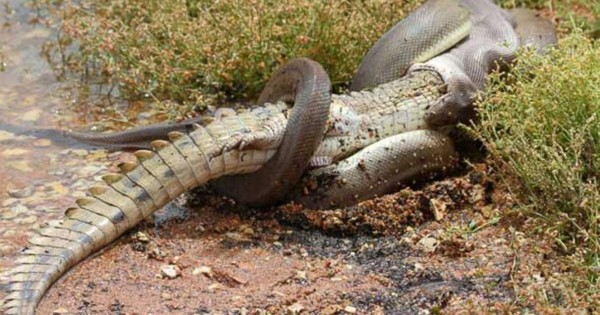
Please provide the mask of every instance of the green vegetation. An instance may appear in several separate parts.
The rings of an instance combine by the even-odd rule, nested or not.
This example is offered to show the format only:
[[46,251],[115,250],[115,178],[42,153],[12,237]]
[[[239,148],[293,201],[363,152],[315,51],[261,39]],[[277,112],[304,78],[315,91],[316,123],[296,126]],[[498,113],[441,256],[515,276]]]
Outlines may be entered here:
[[0,49],[0,72],[3,72],[5,69],[5,57],[3,53],[1,46]]
[[236,99],[253,97],[260,91],[276,67],[293,57],[302,56],[313,58],[322,64],[328,72],[334,85],[349,81],[362,57],[377,38],[414,7],[416,1],[393,1],[383,3],[379,1],[313,1],[293,0],[271,1],[241,1],[237,0],[217,1],[190,0],[184,1],[86,1],[60,5],[59,10],[64,20],[61,29],[61,40],[54,46],[60,54],[64,48],[75,41],[81,49],[62,57],[69,70],[84,74],[99,74],[111,84],[117,85],[125,98],[131,100],[152,98],[193,104],[217,97],[221,99]]
[[600,5],[597,0],[560,0],[556,1],[546,0],[497,0],[496,2],[506,8],[525,7],[544,11],[550,14],[556,22],[567,21],[570,23],[559,24],[559,31],[565,32],[580,28],[591,31],[595,31],[600,29],[598,17],[600,17]]
[[522,202],[523,209],[544,219],[560,250],[567,254],[578,254],[586,260],[585,265],[589,266],[589,279],[592,284],[597,284],[600,265],[600,61],[600,43],[593,41],[576,31],[562,40],[559,48],[544,56],[523,52],[516,66],[506,75],[494,75],[488,90],[488,97],[481,102],[480,116],[481,120],[474,128],[489,149],[492,161],[507,184]]

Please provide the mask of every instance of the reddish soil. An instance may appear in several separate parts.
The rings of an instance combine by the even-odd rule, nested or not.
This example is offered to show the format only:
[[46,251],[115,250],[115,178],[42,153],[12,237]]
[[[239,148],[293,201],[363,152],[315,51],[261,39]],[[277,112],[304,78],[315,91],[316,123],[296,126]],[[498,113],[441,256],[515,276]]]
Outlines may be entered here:
[[[541,241],[527,239],[513,228],[524,225],[521,219],[511,216],[499,219],[513,205],[509,197],[498,191],[487,177],[484,164],[466,175],[428,185],[419,190],[408,189],[351,207],[333,210],[309,210],[293,205],[261,210],[244,209],[205,191],[198,191],[187,204],[193,211],[173,205],[154,223],[148,223],[124,237],[107,250],[77,267],[53,286],[39,307],[40,314],[63,313],[94,314],[198,314],[224,312],[235,314],[296,313],[342,314],[354,312],[364,314],[408,314],[443,311],[447,313],[488,311],[493,310],[510,312],[523,308],[513,303],[519,297],[513,288],[539,273],[540,265],[552,250]],[[161,265],[177,265],[182,274],[173,280],[161,276]],[[558,299],[550,303],[559,310],[565,305]]]

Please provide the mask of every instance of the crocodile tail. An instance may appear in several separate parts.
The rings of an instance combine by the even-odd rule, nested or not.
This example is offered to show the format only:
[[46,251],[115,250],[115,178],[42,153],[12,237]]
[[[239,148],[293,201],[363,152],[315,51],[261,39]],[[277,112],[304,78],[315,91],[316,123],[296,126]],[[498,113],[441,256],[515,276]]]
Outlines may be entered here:
[[[49,223],[39,229],[36,234],[22,250],[14,268],[6,273],[4,282],[8,293],[0,307],[4,314],[34,314],[36,306],[50,286],[69,269],[116,239],[139,222],[184,192],[205,183],[209,180],[231,172],[250,171],[256,170],[274,153],[274,149],[265,154],[265,149],[243,152],[245,159],[241,159],[242,153],[234,149],[239,148],[240,140],[233,136],[254,130],[241,123],[231,131],[232,122],[220,121],[205,127],[196,125],[191,133],[173,132],[169,134],[170,141],[159,140],[152,142],[152,150],[142,150],[135,152],[137,163],[124,162],[119,165],[121,172],[116,174],[108,174],[102,177],[104,183],[89,189],[88,197],[78,199],[75,206],[66,210],[64,219]],[[245,122],[255,122],[261,119],[250,116]],[[243,120],[237,118],[236,123]]]
[[[198,180],[194,177],[189,164],[177,148],[182,145],[182,141],[169,142],[161,141],[154,143],[154,151],[139,151],[135,153],[139,163],[124,163],[120,165],[123,173],[103,175],[104,184],[89,188],[89,197],[81,198],[76,201],[77,206],[67,209],[63,220],[50,223],[36,231],[37,235],[31,238],[28,245],[21,251],[16,267],[8,272],[7,280],[8,295],[3,306],[5,314],[33,314],[38,303],[48,288],[68,269],[116,239],[143,219],[185,191],[198,185]],[[187,146],[188,149],[195,149],[196,156],[202,153],[194,146]]]

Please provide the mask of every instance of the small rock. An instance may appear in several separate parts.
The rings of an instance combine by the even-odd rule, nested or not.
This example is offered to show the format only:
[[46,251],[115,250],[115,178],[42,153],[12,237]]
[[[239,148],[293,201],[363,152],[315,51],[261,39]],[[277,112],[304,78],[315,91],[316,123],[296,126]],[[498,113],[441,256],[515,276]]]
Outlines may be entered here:
[[77,174],[82,177],[90,177],[99,173],[103,171],[105,167],[90,164],[77,169]]
[[174,279],[181,275],[181,270],[178,266],[174,265],[163,265],[160,270],[162,278]]
[[7,131],[0,130],[0,142],[3,141],[9,140],[13,140],[15,138],[15,134]]
[[63,184],[62,186],[62,183],[58,181],[54,181],[56,182],[51,182],[46,184],[45,186],[48,187],[53,191],[59,194],[66,194],[67,190]]
[[247,238],[242,235],[241,233],[233,232],[227,232],[229,233],[225,233],[225,236],[231,240],[234,241],[238,242],[247,241]]
[[208,286],[208,290],[211,292],[214,292],[221,289],[222,287],[222,285],[218,283],[213,283],[215,284],[212,284]]
[[143,232],[139,232],[135,234],[135,239],[143,243],[147,243],[151,241],[150,240],[148,236]]
[[421,271],[425,270],[424,266],[420,263],[419,264],[418,262],[414,264],[415,271]]
[[485,191],[484,187],[478,184],[473,186],[472,190],[470,191],[469,200],[470,204],[475,204],[485,199]]
[[31,196],[35,191],[35,187],[32,185],[27,186],[27,187],[19,189],[12,189],[8,191],[8,193],[11,197],[18,198],[25,198]]
[[66,171],[65,169],[55,169],[57,170],[52,170],[48,172],[50,175],[61,176],[65,175]]
[[80,157],[84,157],[89,154],[88,150],[82,149],[73,149],[70,153]]
[[16,198],[8,198],[1,203],[2,207],[6,207],[10,206],[14,204],[18,201]]
[[15,213],[18,214],[25,213],[29,211],[29,208],[26,206],[22,204],[16,204],[10,207],[10,211]]
[[293,315],[300,314],[304,309],[304,307],[299,303],[295,303],[293,304],[287,308],[287,314],[289,315]]
[[308,279],[307,274],[305,271],[296,271],[295,277],[294,277],[296,280],[305,281]]
[[245,225],[240,226],[239,230],[240,232],[241,233],[248,237],[253,237],[255,233],[254,229],[252,229],[252,227],[248,225],[244,224]]
[[434,252],[437,247],[438,243],[438,240],[432,237],[424,237],[417,243],[417,247],[424,251],[429,253]]
[[19,224],[23,225],[35,223],[37,221],[37,217],[35,216],[30,216],[20,219],[14,221],[18,224]]
[[194,268],[194,270],[192,272],[193,275],[197,275],[202,274],[210,278],[210,276],[211,278],[213,273],[211,268],[208,266],[200,266],[202,267]]
[[271,245],[277,249],[281,249],[283,248],[283,244],[281,242],[277,241],[276,241]]
[[51,145],[52,145],[52,141],[48,139],[37,139],[32,142],[33,146],[38,147],[47,147]]
[[63,308],[59,308],[52,311],[52,314],[55,315],[59,315],[68,314],[70,313],[67,309]]
[[150,120],[148,119],[152,118],[152,113],[148,112],[149,111],[146,111],[138,113],[137,118],[138,122],[146,120]]
[[30,152],[29,151],[29,150],[21,148],[13,148],[9,149],[6,149],[1,152],[1,155],[8,157],[24,155]]
[[320,310],[321,315],[334,315],[338,314],[343,310],[342,306],[338,305],[329,305],[324,308]]
[[83,191],[75,191],[71,193],[71,196],[75,198],[82,198],[87,196],[87,194]]
[[33,122],[39,120],[42,114],[42,110],[40,109],[34,109],[29,111],[28,111],[20,115],[21,120],[25,121],[29,121]]
[[11,237],[17,235],[17,231],[12,229],[10,230],[5,231],[2,235],[4,237]]
[[[8,245],[4,245],[0,244],[0,254],[5,255],[15,251],[15,248],[12,246]],[[3,276],[0,276],[0,280],[2,277]]]
[[480,209],[480,212],[484,218],[488,219],[492,217],[493,211],[492,206],[488,205],[484,206]]
[[447,203],[441,199],[431,198],[430,200],[430,204],[434,217],[435,220],[439,222],[440,221],[444,218],[447,212]]
[[32,172],[35,170],[34,169],[30,164],[28,160],[14,160],[6,163],[5,165],[18,171],[26,173]]
[[357,308],[352,306],[346,306],[344,309],[345,312],[348,313],[353,314],[357,312]]

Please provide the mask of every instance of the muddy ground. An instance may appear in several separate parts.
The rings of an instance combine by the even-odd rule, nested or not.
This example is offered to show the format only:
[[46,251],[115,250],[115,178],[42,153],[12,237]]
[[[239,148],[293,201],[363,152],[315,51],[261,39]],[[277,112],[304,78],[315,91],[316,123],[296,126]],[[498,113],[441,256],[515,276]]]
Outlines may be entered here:
[[[180,200],[163,211],[154,222],[147,222],[118,241],[109,249],[78,266],[51,289],[39,308],[40,313],[119,314],[147,314],[264,313],[379,314],[478,313],[482,311],[516,311],[512,307],[518,296],[514,289],[525,281],[544,281],[544,262],[552,252],[543,242],[526,238],[520,230],[525,221],[514,216],[500,218],[513,204],[508,196],[497,189],[488,176],[485,164],[479,164],[464,175],[430,184],[418,190],[408,189],[345,209],[327,210],[308,210],[294,204],[268,209],[245,209],[224,198],[207,191],[199,191]],[[548,293],[551,304],[560,306],[560,298]]]

